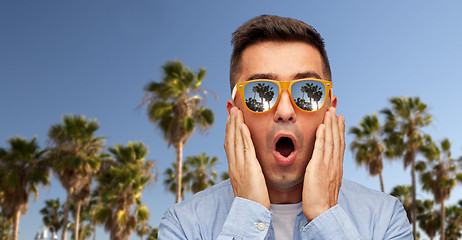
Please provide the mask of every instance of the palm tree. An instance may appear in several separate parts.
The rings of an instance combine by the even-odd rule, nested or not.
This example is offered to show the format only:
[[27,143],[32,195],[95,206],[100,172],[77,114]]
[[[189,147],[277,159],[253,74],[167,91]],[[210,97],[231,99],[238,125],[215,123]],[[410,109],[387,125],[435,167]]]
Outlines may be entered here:
[[45,207],[44,207],[40,210],[40,214],[44,215],[43,216],[42,220],[44,225],[57,232],[60,230],[63,225],[63,217],[64,213],[62,204],[60,202],[59,198],[58,198],[54,200],[53,199],[47,200],[45,202]]
[[322,98],[323,96],[323,92],[319,89],[318,88],[318,86],[316,86],[316,90],[313,94],[313,98],[315,101],[317,105],[317,109],[321,108],[319,106],[319,102]]
[[214,121],[214,115],[212,111],[204,107],[203,98],[199,93],[207,94],[207,90],[199,91],[206,73],[204,68],[200,68],[198,73],[194,73],[190,71],[189,67],[185,66],[179,61],[168,61],[163,67],[164,76],[161,82],[150,82],[145,88],[146,94],[142,102],[142,105],[146,103],[147,107],[149,120],[158,126],[163,131],[164,140],[168,142],[168,146],[173,145],[176,151],[177,158],[176,175],[177,179],[176,192],[176,202],[181,202],[182,159],[182,152],[184,146],[196,127],[204,131],[210,128]]
[[266,90],[268,86],[263,83],[257,83],[257,94],[258,92],[260,99],[261,97],[261,104],[263,107],[264,103],[264,98]]
[[450,196],[451,191],[455,186],[457,181],[462,182],[462,173],[458,173],[456,161],[451,157],[450,142],[446,137],[441,143],[439,148],[427,134],[425,142],[425,145],[421,147],[422,153],[423,151],[428,162],[421,161],[417,163],[417,169],[422,171],[420,178],[423,190],[431,192],[433,195],[436,203],[441,205],[441,239],[444,240],[445,226],[445,202]]
[[[86,224],[82,222],[84,221],[80,221],[79,226],[79,230],[78,234],[79,240],[83,240],[88,239],[91,237],[93,231],[94,231],[93,227],[89,224],[88,223]],[[72,229],[71,233],[71,238],[75,238],[76,235],[74,231],[75,227],[75,223],[71,221],[69,223],[69,229]]]
[[383,193],[385,191],[384,182],[382,173],[383,169],[383,162],[382,157],[384,150],[384,144],[381,138],[382,133],[380,123],[375,113],[374,115],[368,115],[364,116],[363,121],[359,122],[359,127],[354,127],[350,128],[350,133],[355,135],[355,139],[351,145],[351,150],[353,153],[356,162],[359,166],[364,165],[369,172],[370,176],[379,176],[381,189]]
[[[302,94],[302,100],[304,97],[304,93],[308,94],[307,95],[307,99],[309,99],[309,102],[305,101],[304,108],[302,108],[309,111],[313,110],[313,106],[312,102],[314,98],[315,101],[318,101],[321,99],[317,100],[319,96],[320,97],[322,97],[322,93],[316,92],[317,90],[318,92],[318,87],[313,83],[306,83],[304,87],[303,85],[301,88]],[[317,102],[317,106],[318,106],[318,102]],[[302,103],[302,101],[299,102]]]
[[255,99],[250,97],[247,99],[246,100],[246,104],[249,109],[255,111],[260,112],[258,111],[263,111],[263,105]]
[[302,109],[310,111],[311,109],[312,111],[312,107],[308,104],[310,103],[307,103],[305,99],[301,98],[297,98],[295,101],[296,105]]
[[423,137],[421,132],[421,128],[429,125],[432,121],[432,117],[428,112],[427,105],[420,101],[418,97],[413,98],[399,97],[390,99],[391,108],[386,108],[380,112],[386,115],[385,132],[387,136],[385,143],[387,147],[386,154],[387,158],[392,158],[403,157],[404,168],[406,169],[410,164],[411,168],[412,188],[412,215],[413,232],[415,237],[417,231],[416,226],[416,191],[415,168],[415,163],[416,155],[423,142]]
[[149,234],[147,240],[157,240],[158,238],[158,227],[154,228],[153,228]]
[[[63,226],[67,226],[68,222],[69,208],[72,200],[76,201],[76,221],[74,230],[75,234],[75,240],[78,240],[80,210],[82,202],[89,199],[92,180],[95,173],[99,169],[101,161],[100,153],[104,143],[104,138],[94,136],[95,131],[100,127],[96,120],[91,120],[87,121],[84,116],[72,115],[63,116],[62,124],[56,124],[51,126],[48,133],[50,149],[49,160],[62,185],[67,192],[67,196],[65,204]],[[63,228],[62,235],[62,239],[65,240],[67,236],[67,228]]]
[[426,199],[418,205],[417,210],[418,210],[417,219],[419,222],[419,227],[429,236],[431,240],[433,240],[437,232],[441,225],[441,220],[439,211],[435,211],[433,208],[434,202],[431,200]]
[[[177,169],[177,164],[176,162],[172,162],[172,168],[167,168],[164,173],[165,178],[163,183],[167,190],[168,191],[174,194],[178,193],[177,192],[177,177],[176,173],[177,171],[173,169]],[[189,166],[183,163],[182,168],[182,172],[183,174],[181,184],[181,197],[180,195],[181,200],[184,200],[184,193],[185,189],[188,184],[189,180],[188,176],[189,170]]]
[[252,90],[254,92],[254,96],[253,99],[256,99],[256,95],[259,91],[260,87],[259,85],[260,85],[259,83],[258,85],[253,87]]
[[[95,216],[96,214],[96,210],[97,206],[99,206],[100,202],[98,198],[98,193],[94,190],[91,195],[90,201],[87,204],[84,215],[85,219],[88,223],[87,225],[89,229],[91,229],[93,237],[93,240],[96,240],[96,230],[98,222]],[[101,166],[99,171],[96,173],[97,177],[102,169],[106,169],[106,165],[110,167],[111,161],[108,154],[104,154],[102,160]]]
[[321,90],[318,86],[313,83],[308,84],[306,85],[309,86],[307,90],[310,92],[306,94],[310,96],[310,103],[312,99],[313,100],[315,101],[317,105],[317,109],[319,109],[318,103],[322,96],[322,92],[319,90]]
[[43,158],[44,151],[40,149],[35,137],[30,141],[20,137],[14,137],[7,140],[10,146],[9,150],[0,147],[0,192],[2,192],[1,207],[4,214],[13,217],[13,240],[18,240],[19,223],[21,214],[25,214],[28,209],[29,197],[32,192],[37,200],[38,194],[38,184],[48,185],[49,181],[49,170]]
[[308,94],[307,95],[307,99],[311,102],[311,84],[309,84],[307,83],[306,85],[301,87],[302,94],[302,98],[304,98],[304,93]]
[[149,219],[149,210],[141,201],[142,196],[141,194],[143,190],[150,181],[154,179],[153,168],[153,162],[145,159],[149,149],[142,143],[136,142],[129,142],[127,146],[116,145],[108,150],[112,154],[113,159],[99,172],[97,179],[99,184],[95,191],[98,196],[98,205],[96,208],[94,217],[100,223],[104,223],[106,231],[109,231],[111,240],[127,240],[135,229],[137,225]]
[[[183,164],[182,168],[183,176],[182,180],[181,199],[184,199],[184,194],[185,190],[194,194],[207,188],[215,184],[218,177],[218,174],[213,169],[218,161],[219,160],[216,156],[211,159],[204,153],[201,155],[187,157],[185,164]],[[166,188],[169,192],[176,193],[176,177],[174,169],[176,169],[176,164],[174,161],[172,164],[172,168],[167,168],[164,173],[165,177],[164,184]],[[229,178],[229,173],[228,176],[222,180]]]
[[198,155],[187,158],[185,165],[188,165],[189,172],[187,175],[187,179],[189,182],[187,188],[188,192],[192,191],[194,194],[207,188],[211,186],[215,185],[215,181],[217,180],[218,176],[215,170],[213,170],[216,164],[220,160],[216,157],[211,158],[208,156],[206,156],[206,153],[202,153],[202,155]]
[[445,235],[446,239],[451,240],[456,240],[461,238],[462,236],[461,232],[462,230],[462,200],[459,200],[458,204],[456,205],[451,206],[447,207],[446,211],[447,213],[446,220],[448,224],[448,226],[446,229]]
[[411,223],[412,221],[411,215],[412,201],[412,186],[408,185],[399,185],[394,187],[390,193],[390,195],[391,195],[397,198],[402,204],[406,212],[408,218]]
[[273,91],[273,87],[269,88],[269,86],[267,86],[266,85],[264,94],[263,96],[265,100],[265,102],[266,100],[268,104],[268,108],[269,110],[271,106],[270,103],[273,98],[275,94],[274,89]]
[[143,237],[148,234],[152,231],[152,227],[151,227],[146,223],[148,222],[140,222],[142,223],[138,223],[136,227],[136,232],[139,237],[140,237],[140,240],[143,240]]
[[305,92],[306,94],[308,90],[308,86],[306,85],[307,86],[303,86],[301,87],[302,97],[301,99],[304,99]]
[[229,172],[227,171],[223,172],[220,174],[221,181],[222,180],[223,181],[229,179]]
[[[9,221],[11,217],[7,216],[2,210],[1,207],[3,203],[4,195],[4,194],[0,187],[0,240],[8,239],[10,231],[10,221]],[[0,181],[4,181],[3,180],[0,175]]]
[[[87,201],[86,201],[81,205],[81,209],[79,219],[79,227],[78,234],[79,240],[83,240],[88,239],[91,237],[92,233],[94,234],[95,228],[93,218],[93,213],[97,200],[95,196],[91,196],[91,198]],[[76,206],[75,202],[71,202],[70,209],[73,214],[72,214],[75,221],[77,219],[75,214]],[[72,238],[75,238],[76,234],[75,229],[75,224],[74,222],[70,224],[70,225],[74,227],[72,233]]]
[[[4,214],[0,208],[0,240],[8,240],[12,238],[10,238],[12,223],[12,218]],[[0,191],[0,195],[1,197],[1,193]],[[1,198],[0,200],[1,202]]]

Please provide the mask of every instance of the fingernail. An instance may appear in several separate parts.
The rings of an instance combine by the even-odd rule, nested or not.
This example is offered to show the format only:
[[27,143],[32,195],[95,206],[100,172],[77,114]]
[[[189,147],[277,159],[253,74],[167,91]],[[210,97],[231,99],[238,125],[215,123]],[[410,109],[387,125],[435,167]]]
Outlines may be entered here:
[[231,110],[231,115],[234,115],[235,111],[236,113],[236,109],[234,106]]

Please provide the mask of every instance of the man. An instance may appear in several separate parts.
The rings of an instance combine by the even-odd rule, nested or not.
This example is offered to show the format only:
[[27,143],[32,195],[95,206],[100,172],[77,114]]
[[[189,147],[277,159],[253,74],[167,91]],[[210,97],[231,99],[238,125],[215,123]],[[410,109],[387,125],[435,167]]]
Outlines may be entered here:
[[333,94],[330,67],[322,38],[312,27],[297,20],[273,16],[261,16],[251,20],[239,28],[233,35],[234,50],[231,59],[230,79],[233,98],[228,100],[227,107],[229,115],[226,130],[225,148],[228,161],[230,179],[195,195],[192,199],[170,207],[162,219],[159,230],[159,239],[412,239],[411,229],[404,210],[398,200],[386,194],[368,189],[359,185],[343,179],[343,158],[345,147],[345,117],[336,115],[337,98]]

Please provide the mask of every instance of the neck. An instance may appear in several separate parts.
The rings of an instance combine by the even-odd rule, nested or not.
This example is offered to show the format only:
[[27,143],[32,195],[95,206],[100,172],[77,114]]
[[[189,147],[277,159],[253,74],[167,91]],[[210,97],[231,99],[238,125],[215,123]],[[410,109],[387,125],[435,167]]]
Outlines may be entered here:
[[272,186],[267,186],[270,200],[270,203],[275,204],[292,204],[301,202],[302,200],[303,183],[301,183],[294,186],[287,188],[283,188]]

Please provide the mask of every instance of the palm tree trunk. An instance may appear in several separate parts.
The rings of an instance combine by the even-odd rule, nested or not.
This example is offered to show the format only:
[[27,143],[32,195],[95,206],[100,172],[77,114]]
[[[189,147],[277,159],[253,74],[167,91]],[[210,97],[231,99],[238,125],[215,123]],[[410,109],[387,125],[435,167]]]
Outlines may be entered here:
[[178,203],[181,201],[182,195],[181,191],[182,187],[182,152],[183,144],[181,140],[176,144],[175,149],[177,153],[177,159],[176,180],[176,203]]
[[85,235],[86,227],[84,223],[82,226],[82,228],[80,232],[82,234],[79,234],[80,238],[79,240],[84,240],[85,239]]
[[18,240],[19,224],[19,223],[21,212],[19,209],[15,214],[14,216],[13,235],[13,240]]
[[445,238],[445,202],[443,199],[441,202],[441,240],[444,240]]
[[82,201],[80,200],[77,201],[76,210],[76,217],[74,227],[74,232],[75,240],[79,240],[79,229],[80,213],[81,205]]
[[384,192],[385,192],[384,182],[383,178],[383,174],[381,171],[379,174],[380,181],[381,191]]
[[96,223],[93,223],[93,240],[96,240]]
[[412,188],[412,211],[411,209],[412,215],[411,213],[412,217],[413,235],[415,239],[416,236],[416,195],[416,189],[415,170],[415,158],[413,158],[411,162]]
[[70,203],[71,196],[73,193],[73,188],[71,188],[68,192],[68,194],[66,200],[65,206],[64,213],[63,225],[62,236],[61,240],[67,240],[67,231],[68,219]]

